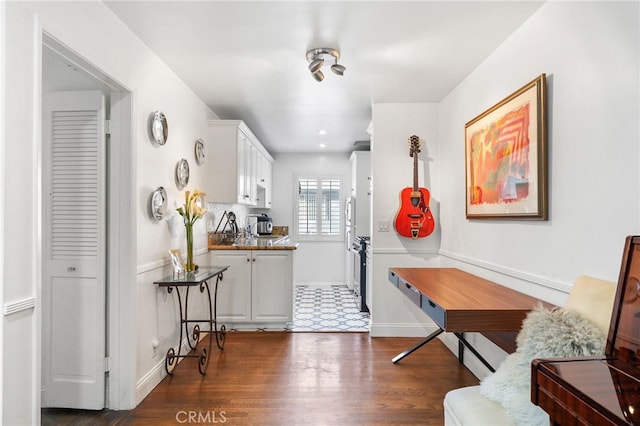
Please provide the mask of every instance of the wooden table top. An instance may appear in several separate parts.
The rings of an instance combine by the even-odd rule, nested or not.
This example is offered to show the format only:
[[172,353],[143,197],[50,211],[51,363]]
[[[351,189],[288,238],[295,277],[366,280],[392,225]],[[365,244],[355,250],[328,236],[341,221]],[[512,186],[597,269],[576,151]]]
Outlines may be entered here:
[[520,309],[531,310],[540,300],[455,268],[390,268],[406,281],[415,287],[423,294],[447,311],[460,309],[471,310],[498,310],[502,309],[507,310]]
[[389,269],[396,274],[404,281],[416,288],[425,297],[445,311],[446,324],[445,331],[474,332],[496,332],[519,331],[526,314],[539,304],[550,306],[540,300],[455,268],[393,268]]

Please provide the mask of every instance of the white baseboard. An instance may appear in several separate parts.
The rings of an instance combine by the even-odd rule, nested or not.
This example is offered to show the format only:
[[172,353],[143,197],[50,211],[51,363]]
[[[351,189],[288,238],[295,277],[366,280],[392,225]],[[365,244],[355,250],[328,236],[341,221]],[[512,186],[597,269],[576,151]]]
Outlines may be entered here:
[[163,359],[154,365],[152,369],[145,374],[136,384],[136,406],[142,402],[162,380],[167,374],[165,370],[165,359]]
[[328,288],[334,285],[346,285],[345,282],[296,282],[295,281],[294,286],[306,286],[318,288]]
[[[165,355],[136,383],[135,397],[136,399],[136,406],[142,402],[152,391],[167,375],[165,368]],[[184,338],[180,352],[183,355],[189,353],[191,349],[186,339]],[[200,333],[200,341],[208,336],[208,333]],[[185,358],[177,360],[178,364]],[[177,354],[177,349],[174,345],[174,349]]]

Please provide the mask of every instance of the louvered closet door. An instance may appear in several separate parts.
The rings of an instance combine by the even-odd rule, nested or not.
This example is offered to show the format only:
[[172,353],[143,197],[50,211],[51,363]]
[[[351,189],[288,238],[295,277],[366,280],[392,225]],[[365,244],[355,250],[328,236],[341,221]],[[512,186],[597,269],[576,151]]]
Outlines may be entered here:
[[42,406],[47,407],[59,407],[89,409],[104,408],[105,382],[105,166],[104,97],[100,91],[81,92],[56,92],[47,94],[43,119],[43,240],[44,244],[42,333],[43,337],[43,383]]

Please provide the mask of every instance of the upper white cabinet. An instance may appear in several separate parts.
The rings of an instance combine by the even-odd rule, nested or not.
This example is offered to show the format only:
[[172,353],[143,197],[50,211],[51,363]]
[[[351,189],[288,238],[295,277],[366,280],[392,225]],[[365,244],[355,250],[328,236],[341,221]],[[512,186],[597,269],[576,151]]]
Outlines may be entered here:
[[207,176],[206,191],[208,202],[240,204],[271,208],[271,181],[270,172],[268,180],[264,177],[263,169],[271,171],[273,159],[270,155],[244,122],[237,120],[209,120],[210,136],[207,141]]
[[355,235],[360,236],[370,236],[372,192],[371,194],[371,168],[370,151],[354,151],[350,156],[352,176],[351,189],[351,195],[355,198],[356,202]]
[[259,156],[257,164],[258,169],[257,174],[257,186],[258,190],[257,197],[257,207],[272,208],[272,163],[266,156]]

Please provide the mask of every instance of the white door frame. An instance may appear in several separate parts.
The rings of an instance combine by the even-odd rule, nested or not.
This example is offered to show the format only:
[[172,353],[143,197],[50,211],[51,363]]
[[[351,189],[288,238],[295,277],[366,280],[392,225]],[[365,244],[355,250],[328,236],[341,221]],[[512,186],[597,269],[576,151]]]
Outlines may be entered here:
[[[5,60],[5,29],[0,30],[0,130],[0,159],[0,163],[4,168],[5,160],[5,111],[5,101],[6,97],[5,88],[5,71],[6,67]],[[4,226],[0,226],[0,288],[5,289],[4,281],[5,271],[4,272],[5,245]],[[4,173],[0,173],[0,224],[4,224],[5,198],[5,184]],[[6,21],[5,3],[3,0],[0,4],[0,24],[6,29]],[[4,376],[1,368],[0,371],[0,401],[4,401]],[[0,348],[4,348],[4,324],[0,328]],[[0,291],[0,306],[4,307],[4,291]],[[0,365],[4,365],[4,350],[0,350]],[[0,404],[0,420],[4,418],[3,404]],[[35,375],[39,380],[41,370],[37,369]]]
[[[90,75],[107,88],[111,98],[111,133],[107,148],[107,264],[106,324],[107,354],[110,359],[106,407],[115,410],[135,408],[136,362],[135,325],[136,241],[136,220],[134,196],[135,192],[136,152],[133,142],[132,118],[133,114],[133,95],[131,91],[101,70],[47,33],[41,28],[41,48],[45,45]],[[38,325],[34,344],[36,348],[34,379],[34,396],[37,404],[33,418],[40,419],[40,402],[42,344],[41,313],[39,308],[37,317]],[[36,307],[42,305],[42,276],[38,274]],[[42,111],[43,96],[41,84],[37,87],[38,111]],[[38,72],[44,72],[41,50],[35,62]],[[42,116],[38,120],[40,153],[42,149]],[[39,259],[42,263],[42,234],[38,234]],[[38,170],[42,170],[42,158],[38,158]],[[42,196],[38,201],[38,211],[42,210]],[[42,194],[41,182],[38,182],[38,193]],[[39,230],[43,218],[39,215]]]

